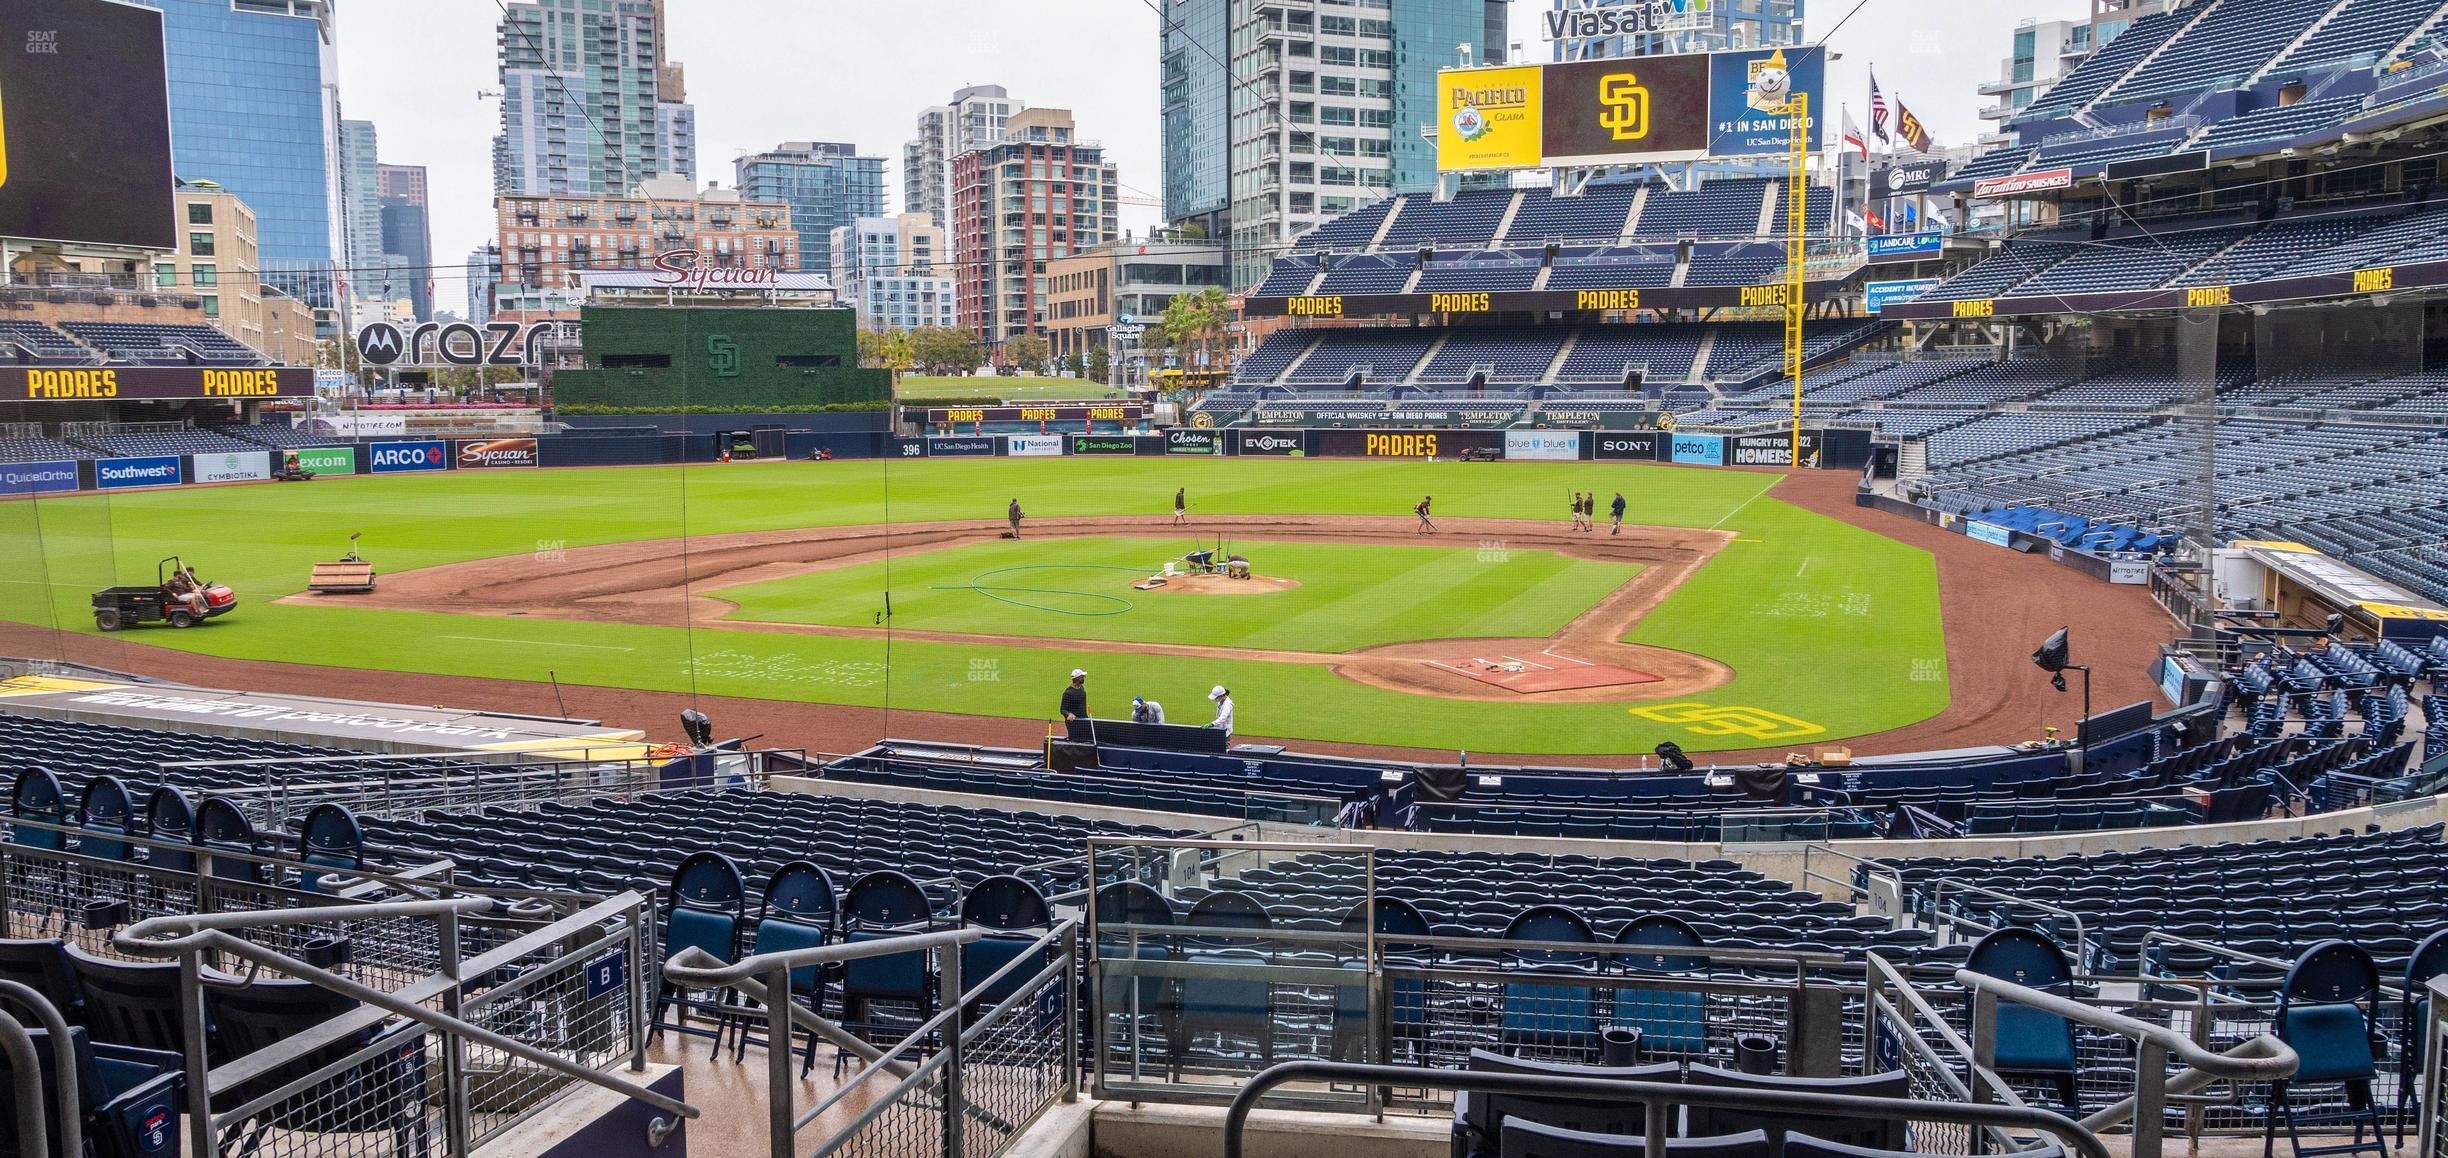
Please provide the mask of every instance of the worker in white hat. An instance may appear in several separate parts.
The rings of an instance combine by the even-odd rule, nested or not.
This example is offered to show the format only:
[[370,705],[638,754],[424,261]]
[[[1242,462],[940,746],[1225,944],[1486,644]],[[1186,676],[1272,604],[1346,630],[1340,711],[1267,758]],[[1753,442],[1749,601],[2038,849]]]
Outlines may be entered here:
[[1074,669],[1070,674],[1070,682],[1061,694],[1060,703],[1060,713],[1065,720],[1087,719],[1090,713],[1084,683],[1087,673],[1081,669]]
[[1217,705],[1217,713],[1215,719],[1209,726],[1222,731],[1229,738],[1234,731],[1235,717],[1235,706],[1226,688],[1220,684],[1210,689],[1209,698]]

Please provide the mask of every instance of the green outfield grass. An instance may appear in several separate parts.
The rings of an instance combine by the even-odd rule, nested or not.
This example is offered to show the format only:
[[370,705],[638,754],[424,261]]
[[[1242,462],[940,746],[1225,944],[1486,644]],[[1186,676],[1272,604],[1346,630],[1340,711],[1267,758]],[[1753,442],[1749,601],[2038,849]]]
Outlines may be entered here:
[[[882,640],[384,611],[271,603],[302,588],[311,562],[340,556],[353,530],[383,572],[619,541],[812,526],[998,517],[1013,497],[1035,516],[1165,513],[1175,486],[1187,486],[1194,513],[1400,514],[1432,492],[1440,518],[1557,518],[1572,489],[1624,490],[1632,523],[1726,528],[1740,536],[1633,631],[1631,641],[1700,652],[1732,666],[1736,680],[1697,699],[1708,709],[1771,712],[1817,730],[1714,735],[1632,713],[1640,704],[1524,705],[1411,697],[1353,684],[1315,665],[1097,654],[1092,692],[1103,709],[1135,693],[1195,705],[1213,682],[1234,687],[1245,732],[1288,737],[1524,753],[1638,751],[1667,738],[1695,751],[1834,739],[1896,728],[1935,715],[1947,702],[1934,566],[1927,553],[1763,496],[1773,477],[1732,471],[1617,464],[1470,464],[1371,460],[1068,459],[781,463],[327,479],[304,485],[250,485],[0,502],[0,617],[90,635],[89,593],[116,582],[152,580],[156,558],[176,552],[241,592],[239,612],[198,630],[140,629],[111,639],[238,658],[452,674],[864,705],[891,706],[1043,720],[1077,655],[1059,649],[894,641],[887,689]],[[836,613],[884,605],[881,577],[842,577],[824,590]],[[1451,634],[1423,623],[1421,638]]]
[[732,618],[846,626],[871,625],[876,593],[889,579],[895,627],[913,630],[1331,652],[1430,638],[1547,637],[1638,574],[1640,567],[1567,558],[1545,551],[1486,553],[1475,547],[1377,546],[1233,540],[1232,549],[1250,557],[1259,574],[1295,579],[1299,587],[1260,594],[1200,594],[1132,590],[1132,584],[1193,547],[1186,535],[1170,539],[1107,537],[1007,541],[921,553],[910,558],[825,571],[724,590],[740,609]]
[[1025,402],[1110,399],[1121,396],[1107,389],[1104,383],[1075,378],[1024,376],[942,376],[903,374],[895,387],[896,397],[903,402],[924,403],[934,399],[996,397],[1008,402]]

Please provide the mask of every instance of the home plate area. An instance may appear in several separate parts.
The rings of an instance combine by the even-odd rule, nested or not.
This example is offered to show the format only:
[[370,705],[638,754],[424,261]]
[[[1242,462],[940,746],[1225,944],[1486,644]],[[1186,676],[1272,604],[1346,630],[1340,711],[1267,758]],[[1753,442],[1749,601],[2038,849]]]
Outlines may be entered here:
[[1643,684],[1660,681],[1661,676],[1610,665],[1593,663],[1546,651],[1519,655],[1507,654],[1424,660],[1430,666],[1517,693],[1525,694]]

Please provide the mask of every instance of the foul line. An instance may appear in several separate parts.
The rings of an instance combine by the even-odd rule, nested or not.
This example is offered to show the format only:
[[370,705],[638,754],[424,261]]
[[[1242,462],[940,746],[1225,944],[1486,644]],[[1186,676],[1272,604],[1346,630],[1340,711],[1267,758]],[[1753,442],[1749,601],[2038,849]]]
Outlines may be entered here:
[[591,645],[565,642],[456,635],[439,635],[436,639],[489,642],[534,646],[593,649],[626,652],[634,651],[635,648],[604,645]]
[[1764,496],[1781,480],[1782,476],[1771,476],[1769,482],[1743,503],[1737,506],[1708,527],[1712,530],[1718,529],[1758,499]]

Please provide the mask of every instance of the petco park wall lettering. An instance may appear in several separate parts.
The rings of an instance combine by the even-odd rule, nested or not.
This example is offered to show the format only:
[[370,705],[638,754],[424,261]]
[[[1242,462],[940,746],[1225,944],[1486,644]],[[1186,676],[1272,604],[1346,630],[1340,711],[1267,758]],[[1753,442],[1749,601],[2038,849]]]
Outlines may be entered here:
[[530,323],[490,322],[480,328],[467,323],[423,323],[405,332],[390,322],[374,322],[360,329],[356,341],[361,359],[371,366],[527,366],[541,364],[540,342],[559,331],[560,322],[543,321]]

